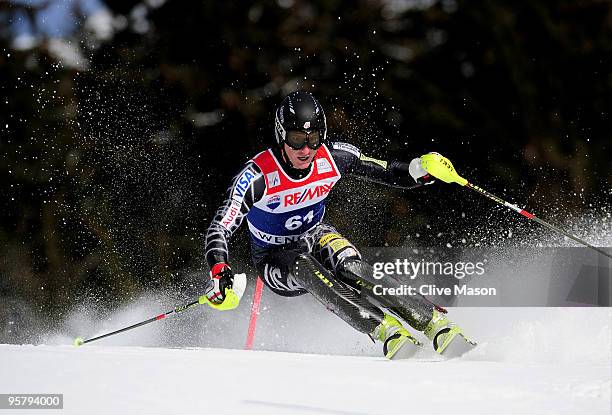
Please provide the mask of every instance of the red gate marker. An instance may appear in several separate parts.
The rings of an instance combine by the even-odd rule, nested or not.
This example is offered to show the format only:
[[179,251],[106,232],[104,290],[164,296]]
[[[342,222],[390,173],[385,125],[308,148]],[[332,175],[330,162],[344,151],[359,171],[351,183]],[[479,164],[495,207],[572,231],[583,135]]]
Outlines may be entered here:
[[260,311],[260,307],[263,285],[262,279],[258,276],[256,283],[253,301],[250,316],[247,338],[245,346],[245,350],[252,350],[257,321],[258,316]]

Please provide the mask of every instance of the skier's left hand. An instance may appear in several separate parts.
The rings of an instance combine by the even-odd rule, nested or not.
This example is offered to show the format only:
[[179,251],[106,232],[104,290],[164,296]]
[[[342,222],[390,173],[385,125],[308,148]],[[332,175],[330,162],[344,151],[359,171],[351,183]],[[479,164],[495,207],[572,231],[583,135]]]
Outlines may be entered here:
[[433,176],[431,176],[428,172],[424,170],[422,166],[422,162],[420,158],[415,158],[410,162],[409,167],[409,172],[413,179],[418,183],[423,185],[427,185],[431,184],[435,181]]

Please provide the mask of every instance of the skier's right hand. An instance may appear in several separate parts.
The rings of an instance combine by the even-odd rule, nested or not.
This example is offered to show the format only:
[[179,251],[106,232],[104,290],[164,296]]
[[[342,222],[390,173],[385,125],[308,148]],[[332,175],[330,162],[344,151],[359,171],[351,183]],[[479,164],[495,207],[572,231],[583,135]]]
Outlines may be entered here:
[[232,288],[234,276],[230,266],[224,263],[217,263],[210,269],[210,280],[207,287],[206,294],[207,297],[210,302],[216,304],[220,304],[224,301],[226,288]]

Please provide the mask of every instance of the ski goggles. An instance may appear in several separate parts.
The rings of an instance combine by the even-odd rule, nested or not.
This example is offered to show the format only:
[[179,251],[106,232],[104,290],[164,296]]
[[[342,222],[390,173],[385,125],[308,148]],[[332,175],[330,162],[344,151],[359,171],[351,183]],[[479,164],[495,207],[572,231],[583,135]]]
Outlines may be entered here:
[[290,147],[295,150],[300,150],[307,146],[311,149],[315,150],[319,148],[322,144],[319,131],[314,131],[310,133],[307,133],[303,131],[292,130],[287,132],[285,140],[286,144]]

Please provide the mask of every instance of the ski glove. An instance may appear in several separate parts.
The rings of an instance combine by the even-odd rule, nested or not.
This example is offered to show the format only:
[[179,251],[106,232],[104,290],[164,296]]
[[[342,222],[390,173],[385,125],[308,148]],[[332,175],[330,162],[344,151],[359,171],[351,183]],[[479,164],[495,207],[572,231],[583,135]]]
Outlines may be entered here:
[[206,294],[207,297],[210,302],[216,304],[220,304],[224,301],[226,288],[232,288],[234,277],[233,273],[229,265],[222,263],[217,263],[210,269],[210,280],[207,287]]
[[424,185],[428,185],[434,182],[434,177],[430,175],[427,171],[424,170],[422,166],[422,162],[420,158],[415,158],[410,162],[409,167],[409,172],[413,179],[418,183]]

